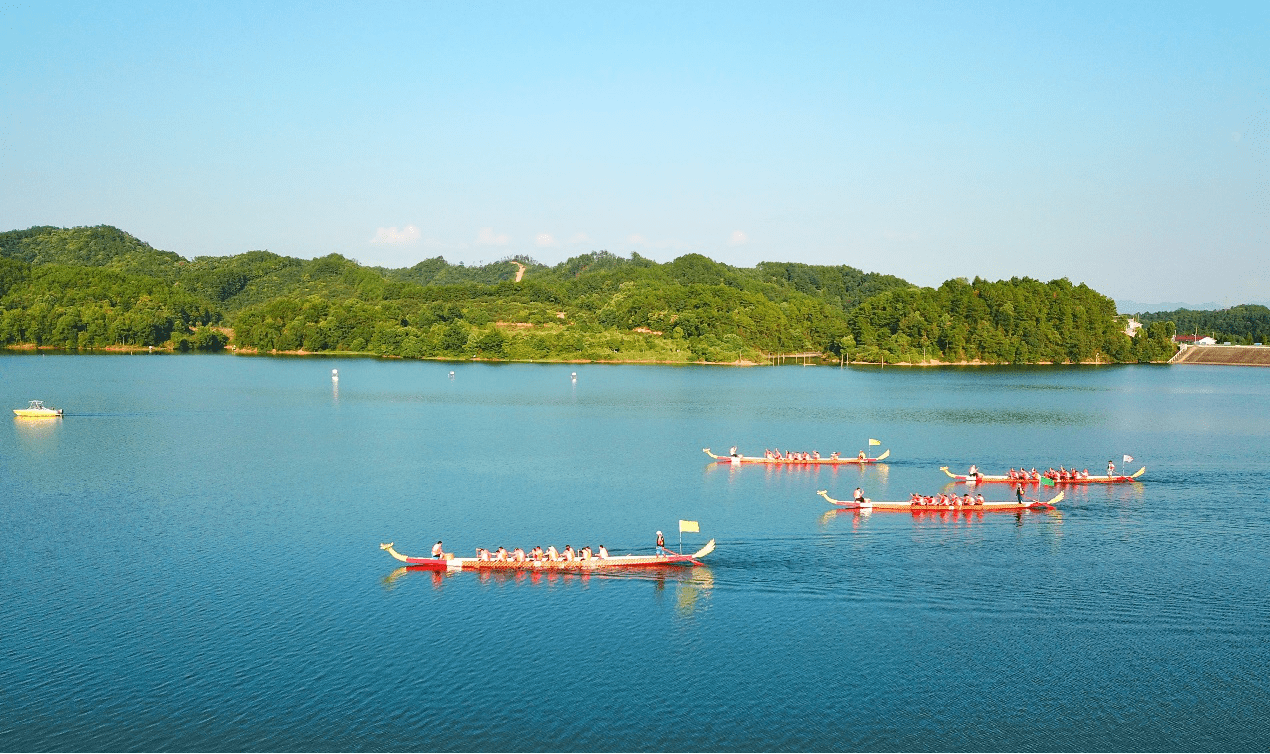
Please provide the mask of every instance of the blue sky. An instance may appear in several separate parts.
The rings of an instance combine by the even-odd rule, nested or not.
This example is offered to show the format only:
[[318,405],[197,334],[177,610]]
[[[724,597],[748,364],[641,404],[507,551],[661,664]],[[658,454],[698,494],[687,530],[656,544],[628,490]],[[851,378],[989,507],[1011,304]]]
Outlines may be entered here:
[[933,286],[952,276],[1070,278],[1122,300],[1236,303],[1270,299],[1270,4],[1053,3],[462,3],[272,4],[222,3],[23,4],[0,7],[0,228],[110,224],[185,256],[234,254],[257,248],[306,258],[336,252],[370,264],[405,266],[436,255],[472,264],[523,252],[549,264],[596,248],[666,261],[691,251],[744,267],[765,260],[851,265]]

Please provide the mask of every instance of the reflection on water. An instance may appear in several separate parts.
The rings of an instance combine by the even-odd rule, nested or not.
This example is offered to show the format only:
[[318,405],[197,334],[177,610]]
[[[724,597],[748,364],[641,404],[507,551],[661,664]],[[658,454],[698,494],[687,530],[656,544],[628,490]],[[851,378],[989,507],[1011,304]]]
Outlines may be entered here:
[[697,567],[690,569],[683,569],[691,571],[686,578],[676,579],[678,592],[676,604],[676,611],[680,616],[685,617],[692,615],[698,608],[698,602],[708,597],[710,592],[714,585],[714,576],[708,567]]
[[50,436],[62,421],[62,417],[58,416],[46,417],[31,417],[14,415],[14,425],[20,437],[28,438],[40,438]]
[[663,567],[598,571],[547,571],[482,569],[473,573],[460,571],[438,570],[420,566],[403,566],[395,569],[381,579],[381,584],[387,591],[398,587],[408,575],[412,578],[418,576],[429,578],[434,589],[441,589],[449,579],[462,577],[475,579],[481,585],[512,585],[529,587],[586,586],[593,579],[615,581],[649,581],[659,601],[668,587],[673,588],[676,612],[681,616],[690,616],[700,608],[714,586],[714,575],[708,566],[689,567],[668,565]]
[[831,509],[824,512],[819,520],[819,524],[822,530],[831,523],[849,517],[853,529],[860,529],[862,523],[872,515],[872,509],[866,509],[862,510],[856,509]]
[[1032,508],[1001,510],[970,508],[951,510],[946,509],[932,510],[920,508],[913,508],[908,510],[872,509],[833,509],[825,511],[818,522],[822,530],[835,523],[849,518],[852,529],[857,530],[871,518],[909,515],[916,522],[954,528],[959,528],[984,522],[986,518],[992,520],[1002,520],[1010,516],[1021,526],[1025,520],[1043,517],[1061,525],[1063,513],[1056,508]]
[[27,449],[42,454],[56,451],[56,437],[58,430],[62,423],[62,417],[23,417],[14,415],[14,425],[19,442]]
[[663,599],[668,585],[674,585],[674,604],[676,613],[682,617],[688,617],[705,605],[714,584],[714,576],[709,567],[704,565],[691,568],[674,567],[657,569],[652,573],[645,569],[643,573],[632,571],[625,574],[606,574],[606,577],[651,581],[654,588],[654,593],[659,601]]
[[456,574],[449,571],[432,569],[421,566],[402,566],[394,570],[381,580],[382,585],[388,589],[394,588],[402,577],[411,572],[424,572],[430,574],[434,589],[443,586],[445,579]]

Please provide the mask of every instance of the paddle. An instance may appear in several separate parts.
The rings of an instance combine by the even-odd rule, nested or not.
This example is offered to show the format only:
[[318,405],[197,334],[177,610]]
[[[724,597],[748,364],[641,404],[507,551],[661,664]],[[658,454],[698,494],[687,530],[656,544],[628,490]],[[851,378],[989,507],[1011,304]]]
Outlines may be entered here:
[[1030,502],[1050,508],[1054,508],[1056,503],[1060,502],[1065,497],[1065,492],[1061,492],[1049,501],[1042,501],[1031,498],[1023,498]]

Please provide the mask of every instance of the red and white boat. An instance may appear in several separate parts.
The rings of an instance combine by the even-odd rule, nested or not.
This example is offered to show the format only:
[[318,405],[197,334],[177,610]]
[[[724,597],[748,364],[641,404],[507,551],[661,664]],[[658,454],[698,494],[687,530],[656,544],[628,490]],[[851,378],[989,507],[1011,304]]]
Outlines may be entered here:
[[712,453],[709,448],[703,448],[703,452],[720,464],[756,464],[802,466],[827,465],[833,466],[840,465],[865,465],[880,462],[889,457],[889,449],[876,458],[864,458],[854,457],[791,459],[768,457],[753,457],[738,455],[719,456]]
[[401,554],[394,549],[394,543],[381,544],[380,547],[396,559],[409,565],[437,571],[477,570],[486,571],[575,572],[584,572],[664,566],[691,566],[704,565],[699,561],[715,549],[715,540],[711,539],[704,547],[692,554],[678,554],[669,551],[665,554],[645,555],[626,555],[567,560],[529,559],[486,560],[478,558],[456,558],[449,552],[440,557],[414,557]]
[[853,500],[847,501],[837,500],[829,496],[826,490],[819,490],[818,494],[832,504],[843,509],[874,510],[899,510],[915,512],[934,511],[1014,511],[1037,508],[1052,508],[1063,499],[1064,493],[1060,493],[1048,501],[1032,500],[1025,499],[1022,503],[1016,501],[1002,502],[985,502],[981,504],[917,504],[911,501],[873,501],[866,499],[863,503]]
[[1124,483],[1136,481],[1146,470],[1145,465],[1133,474],[1112,476],[1100,475],[1081,478],[1070,478],[1066,479],[1047,477],[1024,479],[1012,479],[1006,475],[987,475],[981,474],[974,476],[953,474],[948,467],[944,466],[939,468],[948,476],[959,482],[972,484],[979,483],[1019,483],[1033,485],[1040,485],[1046,478],[1056,484],[1072,485],[1083,484],[1107,484]]

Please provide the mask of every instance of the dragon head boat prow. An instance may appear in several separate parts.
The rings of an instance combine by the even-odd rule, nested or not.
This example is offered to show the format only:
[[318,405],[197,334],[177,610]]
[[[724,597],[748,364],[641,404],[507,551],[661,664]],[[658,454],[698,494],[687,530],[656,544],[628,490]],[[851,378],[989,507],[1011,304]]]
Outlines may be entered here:
[[380,545],[381,549],[386,551],[394,558],[402,562],[408,563],[412,562],[408,557],[401,554],[394,549],[394,542],[382,543]]
[[691,558],[694,563],[698,562],[700,558],[704,557],[712,552],[715,548],[715,540],[711,538],[706,545],[692,555]]

